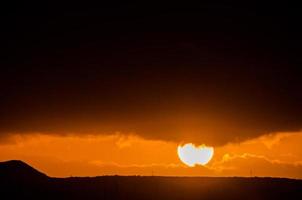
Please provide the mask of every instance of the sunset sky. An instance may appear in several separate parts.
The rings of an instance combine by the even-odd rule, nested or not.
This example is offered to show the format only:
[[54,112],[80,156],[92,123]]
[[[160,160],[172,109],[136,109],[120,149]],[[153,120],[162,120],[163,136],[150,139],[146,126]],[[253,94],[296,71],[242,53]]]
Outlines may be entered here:
[[[297,49],[300,40],[297,33],[288,23],[290,18],[284,5],[278,5],[232,4],[202,4],[192,7],[181,5],[143,5],[126,3],[117,5],[99,5],[93,8],[79,5],[48,6],[36,11],[29,5],[25,8],[14,7],[3,13],[1,40],[3,52],[0,64],[0,161],[15,159],[22,160],[51,176],[65,177],[70,176],[125,175],[198,176],[268,176],[302,178],[302,74],[299,69],[300,58]],[[190,167],[181,162],[177,153],[177,146],[192,143],[197,146],[204,145],[214,148],[214,154],[210,162],[203,166]]]

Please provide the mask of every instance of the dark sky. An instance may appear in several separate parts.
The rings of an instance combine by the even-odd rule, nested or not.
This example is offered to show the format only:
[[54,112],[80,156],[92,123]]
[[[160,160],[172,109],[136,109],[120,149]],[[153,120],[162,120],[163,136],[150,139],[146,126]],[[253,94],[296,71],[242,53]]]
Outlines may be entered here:
[[118,131],[125,133],[133,132],[146,138],[180,141],[184,140],[219,145],[229,142],[241,140],[276,131],[293,131],[302,129],[302,86],[299,50],[300,39],[298,29],[297,10],[282,4],[235,4],[169,5],[146,3],[147,4],[89,5],[39,5],[39,10],[33,5],[8,6],[1,15],[1,45],[2,52],[0,78],[0,134],[38,132],[58,134],[72,133],[85,134],[106,134]]

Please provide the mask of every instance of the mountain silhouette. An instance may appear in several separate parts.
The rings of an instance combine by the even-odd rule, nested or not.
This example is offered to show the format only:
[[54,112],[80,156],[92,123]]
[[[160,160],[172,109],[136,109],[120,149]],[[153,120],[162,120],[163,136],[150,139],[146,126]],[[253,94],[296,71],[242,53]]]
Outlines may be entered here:
[[130,200],[142,200],[140,199],[150,200],[181,199],[186,200],[209,199],[213,200],[224,199],[243,199],[247,200],[264,199],[272,199],[276,200],[281,199],[302,199],[302,180],[289,179],[283,178],[262,178],[254,177],[250,178],[236,177],[158,177],[154,176],[150,177],[140,176],[110,176],[88,177],[53,178],[49,177],[21,161],[12,160],[14,161],[0,162],[0,199],[71,199],[75,200],[80,199],[85,199]]
[[0,178],[20,179],[27,179],[27,178],[32,180],[33,179],[43,179],[47,178],[47,176],[41,172],[40,172],[27,164],[19,160],[9,160],[11,161],[1,162],[0,163]]

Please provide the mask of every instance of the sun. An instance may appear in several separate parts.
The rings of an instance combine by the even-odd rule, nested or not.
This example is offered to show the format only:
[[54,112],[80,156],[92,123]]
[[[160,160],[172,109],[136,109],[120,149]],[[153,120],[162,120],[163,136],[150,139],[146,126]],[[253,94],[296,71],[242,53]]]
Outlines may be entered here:
[[177,151],[179,158],[183,163],[190,167],[194,167],[196,165],[206,165],[212,158],[214,154],[214,149],[213,147],[209,147],[204,145],[196,146],[195,145],[191,143],[187,143],[182,146],[180,145],[178,146]]

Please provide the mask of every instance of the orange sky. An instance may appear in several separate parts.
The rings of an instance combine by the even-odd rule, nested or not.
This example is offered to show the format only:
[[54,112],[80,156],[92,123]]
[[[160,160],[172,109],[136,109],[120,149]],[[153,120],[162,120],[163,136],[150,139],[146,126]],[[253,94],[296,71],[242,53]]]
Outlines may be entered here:
[[205,166],[188,167],[181,162],[177,155],[177,147],[180,143],[158,140],[148,140],[135,135],[118,133],[111,135],[100,135],[80,136],[72,135],[64,136],[48,135],[36,133],[23,136],[15,134],[0,144],[0,160],[20,159],[51,176],[61,177],[74,176],[86,176],[109,175],[117,174],[120,175],[144,175],[183,176],[266,176],[282,177],[302,178],[302,136],[301,132],[282,132],[267,135],[237,143],[230,143],[223,146],[214,147],[215,151],[213,159]]

